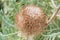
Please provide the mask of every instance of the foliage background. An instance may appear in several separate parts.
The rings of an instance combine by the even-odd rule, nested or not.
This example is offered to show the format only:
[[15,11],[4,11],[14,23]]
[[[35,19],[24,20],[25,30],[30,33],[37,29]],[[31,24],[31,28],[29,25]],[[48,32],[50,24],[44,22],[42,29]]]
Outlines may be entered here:
[[[14,23],[14,18],[16,14],[19,10],[20,7],[24,5],[34,4],[38,6],[43,9],[43,10],[46,14],[49,19],[50,17],[51,16],[53,12],[55,12],[57,8],[60,4],[60,0],[0,0],[0,40],[22,40],[22,37],[17,36],[18,30],[15,28]],[[48,26],[45,30],[46,30],[43,34],[37,35],[38,36],[34,37],[34,40],[60,40],[60,10],[56,16]]]

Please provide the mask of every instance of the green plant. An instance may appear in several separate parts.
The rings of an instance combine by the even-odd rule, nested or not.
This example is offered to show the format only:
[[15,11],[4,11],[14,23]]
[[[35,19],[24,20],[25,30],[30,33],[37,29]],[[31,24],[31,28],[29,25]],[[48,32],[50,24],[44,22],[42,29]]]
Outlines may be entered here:
[[[1,9],[1,7],[0,5],[1,10],[0,8],[0,26],[1,24],[0,28],[1,32],[0,33],[0,40],[22,40],[22,37],[17,36],[18,32],[18,31],[15,27],[14,22],[14,18],[17,12],[19,12],[19,8],[23,6],[23,5],[34,4],[40,7],[41,7],[48,17],[49,18],[52,14],[52,13],[56,11],[57,7],[60,5],[60,1],[54,0],[30,0],[32,1],[28,0],[20,0],[16,2],[16,0],[1,0],[0,4],[1,3],[3,3],[2,6],[3,5]],[[60,13],[59,15],[60,11],[59,10],[59,12],[53,20],[51,22],[45,30],[46,31],[42,34],[38,35],[35,37],[33,38],[36,40],[60,40]]]

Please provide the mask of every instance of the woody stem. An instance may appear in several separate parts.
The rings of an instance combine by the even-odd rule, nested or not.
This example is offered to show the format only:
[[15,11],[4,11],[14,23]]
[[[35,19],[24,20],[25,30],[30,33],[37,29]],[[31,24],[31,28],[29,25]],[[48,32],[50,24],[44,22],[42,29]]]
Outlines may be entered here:
[[47,24],[49,24],[55,16],[56,16],[60,9],[60,6],[59,6],[56,11],[54,14],[53,12],[53,14],[49,20],[48,19]]

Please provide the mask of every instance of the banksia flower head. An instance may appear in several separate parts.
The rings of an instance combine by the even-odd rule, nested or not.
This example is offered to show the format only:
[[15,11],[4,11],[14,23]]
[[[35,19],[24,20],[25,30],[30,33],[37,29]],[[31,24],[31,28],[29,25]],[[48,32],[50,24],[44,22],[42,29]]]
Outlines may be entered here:
[[45,14],[40,7],[33,5],[28,5],[30,6],[25,6],[21,8],[19,13],[17,14],[16,14],[15,18],[15,22],[16,26],[23,34],[28,35],[34,35],[42,33],[46,27],[47,23],[47,18]]

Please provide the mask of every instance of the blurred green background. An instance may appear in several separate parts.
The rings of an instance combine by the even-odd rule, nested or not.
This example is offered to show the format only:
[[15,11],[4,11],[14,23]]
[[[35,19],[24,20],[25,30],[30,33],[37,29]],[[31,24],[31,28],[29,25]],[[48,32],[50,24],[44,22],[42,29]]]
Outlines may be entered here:
[[[24,5],[28,5],[33,4],[38,6],[43,9],[43,10],[49,19],[51,17],[52,13],[56,11],[58,6],[60,5],[60,0],[0,0],[0,40],[22,40],[24,38],[17,36],[18,31],[15,27],[14,22],[14,18],[17,12],[19,12],[19,8],[23,6]],[[34,37],[34,40],[60,40],[60,11],[59,11],[55,18],[54,18],[45,30],[47,30],[42,34],[38,35]]]

